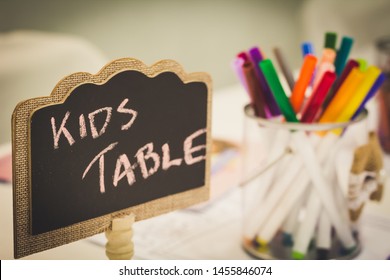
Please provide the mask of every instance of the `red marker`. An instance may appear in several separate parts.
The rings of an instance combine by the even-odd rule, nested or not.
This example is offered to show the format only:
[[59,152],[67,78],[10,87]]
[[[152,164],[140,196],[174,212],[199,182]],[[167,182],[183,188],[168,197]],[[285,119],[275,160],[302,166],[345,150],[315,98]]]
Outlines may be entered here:
[[344,69],[341,75],[336,81],[334,85],[334,87],[326,98],[322,106],[322,108],[324,111],[329,104],[332,99],[343,83],[345,79],[346,79],[353,68],[358,68],[359,66],[359,62],[355,60],[351,59],[352,60],[349,60]]
[[312,94],[303,111],[301,119],[301,122],[306,123],[310,123],[314,121],[317,114],[318,113],[323,102],[332,85],[336,78],[336,74],[330,71],[326,71],[323,76],[321,80],[315,90]]

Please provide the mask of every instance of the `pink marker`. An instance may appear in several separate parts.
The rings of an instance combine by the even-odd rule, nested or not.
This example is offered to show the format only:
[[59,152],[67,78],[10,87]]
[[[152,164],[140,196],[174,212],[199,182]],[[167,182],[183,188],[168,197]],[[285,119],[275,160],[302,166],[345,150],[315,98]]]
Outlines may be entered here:
[[249,91],[248,88],[243,71],[243,66],[245,62],[241,57],[238,57],[234,58],[231,64],[231,66],[236,74],[240,82],[248,94]]
[[328,71],[333,72],[335,71],[335,67],[333,63],[327,62],[323,62],[318,66],[314,80],[313,87],[313,89],[314,91],[319,84],[322,79],[324,74]]

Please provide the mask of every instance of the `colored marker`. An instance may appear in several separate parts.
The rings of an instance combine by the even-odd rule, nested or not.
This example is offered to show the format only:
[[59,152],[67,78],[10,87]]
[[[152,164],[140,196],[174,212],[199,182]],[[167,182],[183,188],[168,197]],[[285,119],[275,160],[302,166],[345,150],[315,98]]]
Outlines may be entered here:
[[247,53],[243,51],[243,52],[238,53],[236,57],[240,58],[244,60],[244,62],[248,62],[249,60],[248,54]]
[[313,85],[313,89],[316,90],[317,86],[318,88],[319,83],[323,77],[324,73],[329,71],[330,72],[334,72],[335,69],[333,64],[329,62],[322,62],[317,69]]
[[266,59],[261,61],[259,65],[262,71],[273,94],[276,101],[279,106],[279,108],[287,121],[292,122],[299,122],[290,103],[288,98],[285,93],[276,72],[271,60]]
[[377,79],[367,95],[362,103],[356,111],[352,118],[353,119],[354,119],[364,110],[365,106],[370,99],[376,94],[386,79],[386,75],[383,73],[381,73]]
[[281,113],[276,102],[266,81],[264,75],[260,69],[259,66],[259,62],[263,60],[264,58],[259,48],[258,47],[254,47],[248,50],[249,57],[253,65],[256,72],[256,74],[266,101],[266,105],[268,109],[269,115],[266,117],[273,117],[280,116]]
[[231,66],[235,73],[241,84],[244,88],[247,93],[249,94],[248,86],[247,86],[243,71],[244,60],[241,58],[238,57],[234,58],[231,64]]
[[265,107],[266,102],[264,96],[264,94],[261,89],[258,81],[256,75],[253,65],[249,62],[245,62],[243,66],[243,70],[246,83],[248,87],[249,92],[253,108],[254,108],[256,116],[264,118],[266,117],[266,105]]
[[311,42],[304,42],[303,44],[302,42],[301,48],[302,52],[302,56],[304,57],[309,54],[314,55],[314,48]]
[[324,208],[321,205],[321,211],[318,224],[316,243],[317,251],[317,259],[322,259],[320,260],[328,259],[329,251],[331,247],[332,237],[332,226],[330,222],[329,218]]
[[326,62],[334,64],[335,58],[336,58],[336,54],[335,50],[331,49],[324,49],[322,55],[321,59],[320,60],[320,64]]
[[357,59],[357,61],[359,64],[359,69],[364,72],[365,71],[367,70],[368,65],[366,60],[362,59]]
[[332,72],[328,71],[323,75],[323,77],[319,84],[315,89],[315,90],[311,96],[304,109],[302,113],[301,122],[306,123],[310,123],[314,121],[317,114],[320,109],[323,102],[327,94],[336,78],[336,74]]
[[300,73],[297,81],[294,86],[290,100],[291,100],[291,105],[293,106],[295,113],[299,112],[302,106],[305,97],[305,93],[308,86],[312,78],[315,68],[317,61],[316,57],[312,55],[309,54],[305,56],[303,65],[302,65]]
[[353,92],[353,97],[349,99],[347,104],[339,116],[336,120],[336,122],[340,122],[347,121],[353,116],[365,99],[368,94],[369,94],[371,89],[381,73],[380,69],[375,66],[370,66],[364,74],[362,80],[359,84],[357,89]]
[[354,67],[350,73],[345,81],[337,92],[335,96],[331,101],[329,105],[322,115],[319,120],[320,123],[327,123],[335,121],[339,116],[345,108],[358,87],[360,83],[364,77],[364,73]]
[[349,37],[345,37],[345,35],[342,39],[341,45],[338,51],[336,56],[335,63],[336,72],[337,76],[340,76],[344,68],[350,52],[353,44],[353,39]]
[[336,49],[337,33],[333,32],[326,32],[325,35],[325,40],[324,47],[326,49]]
[[282,52],[279,48],[275,47],[273,50],[275,56],[280,68],[281,69],[283,74],[285,77],[291,91],[293,90],[295,83],[292,72]]
[[[321,202],[313,186],[310,186],[310,192],[306,208],[311,212],[306,212],[307,214],[302,222],[301,222],[294,240],[294,244],[291,255],[293,259],[304,259],[309,247],[310,240],[313,235],[315,228],[320,209],[321,209]],[[317,212],[314,212],[314,207]],[[313,204],[317,203],[317,205]]]
[[297,229],[297,225],[299,224],[299,217],[301,209],[305,203],[306,197],[307,196],[303,195],[294,206],[283,223],[282,228],[283,235],[282,236],[282,244],[287,247],[292,247],[294,243],[294,235]]
[[355,60],[351,60],[353,59],[349,60],[343,71],[342,75],[336,79],[336,81],[333,88],[328,95],[325,100],[322,106],[322,110],[325,110],[334,96],[350,73],[353,68],[357,68],[359,67],[359,63]]

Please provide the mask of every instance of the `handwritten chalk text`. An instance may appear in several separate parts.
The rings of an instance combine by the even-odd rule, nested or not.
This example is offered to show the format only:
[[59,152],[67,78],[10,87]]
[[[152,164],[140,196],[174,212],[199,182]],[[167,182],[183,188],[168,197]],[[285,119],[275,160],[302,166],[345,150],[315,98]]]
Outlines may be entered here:
[[[113,107],[105,107],[96,110],[88,114],[89,123],[91,135],[93,139],[95,139],[101,136],[105,133],[108,126],[111,120]],[[59,141],[62,135],[65,137],[71,147],[76,141],[75,139],[66,127],[66,124],[72,112],[67,111],[64,116],[58,129],[57,127],[57,123],[54,117],[51,118],[51,124],[53,136],[53,148],[58,150],[59,146]],[[126,123],[122,125],[120,129],[123,131],[127,130],[131,127],[135,120],[138,114],[136,110],[125,108],[125,106],[129,101],[128,99],[124,99],[117,108],[116,112],[123,114],[127,114],[131,115],[130,120]],[[79,132],[80,140],[88,136],[85,117],[83,113],[79,117]],[[98,129],[95,123],[95,116],[105,114],[105,119],[104,123],[100,129]]]

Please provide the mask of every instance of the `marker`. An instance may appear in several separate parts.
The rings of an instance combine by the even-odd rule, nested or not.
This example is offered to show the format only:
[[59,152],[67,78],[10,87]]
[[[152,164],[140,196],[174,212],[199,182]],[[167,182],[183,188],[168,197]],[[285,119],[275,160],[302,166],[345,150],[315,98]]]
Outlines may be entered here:
[[297,225],[299,224],[299,216],[301,209],[305,203],[306,197],[307,196],[303,195],[294,206],[283,223],[282,228],[283,235],[282,236],[282,244],[287,247],[292,247],[294,244],[294,235],[297,229]]
[[288,64],[282,52],[279,48],[275,47],[273,50],[275,56],[280,68],[281,68],[282,72],[285,77],[291,91],[293,90],[295,83],[291,69]]
[[331,49],[324,49],[322,55],[321,59],[320,60],[320,64],[326,62],[334,64],[335,58],[336,58],[336,54],[335,50]]
[[[309,249],[310,241],[312,237],[315,233],[315,228],[319,220],[322,211],[325,216],[324,222],[329,221],[329,228],[322,227],[321,230],[322,230],[321,234],[324,234],[331,230],[330,221],[327,214],[326,209],[324,209],[321,203],[321,199],[315,189],[312,187],[310,191],[307,203],[306,210],[306,215],[304,220],[302,220],[297,232],[291,256],[295,259],[304,259]],[[324,171],[326,178],[335,178],[336,174],[333,165],[326,163]],[[327,163],[334,162],[335,151],[337,150],[334,146],[331,151],[331,155],[328,155]],[[331,179],[329,187],[332,192],[333,186],[336,182]],[[320,241],[322,242],[326,241],[324,236],[320,237],[324,239]],[[323,242],[321,246],[325,245]],[[330,236],[326,237],[330,239]],[[339,143],[338,141],[336,145]],[[326,224],[322,225],[325,226]]]
[[245,79],[243,69],[244,61],[242,58],[238,57],[237,57],[235,58],[234,58],[231,64],[231,66],[239,80],[241,84],[244,88],[247,93],[249,94],[249,90]]
[[258,116],[264,118],[266,117],[266,108],[265,106],[266,102],[264,96],[264,94],[261,89],[258,80],[257,80],[255,71],[253,66],[250,62],[246,62],[243,66],[243,71],[245,80],[248,87],[249,92],[253,108],[254,108],[256,116]]
[[309,54],[314,55],[314,48],[311,42],[304,42],[303,44],[302,42],[301,48],[302,52],[302,56],[304,57]]
[[306,90],[312,78],[315,68],[317,61],[316,57],[312,55],[309,54],[305,56],[304,60],[297,82],[296,82],[290,99],[291,101],[291,105],[293,106],[295,113],[298,113],[300,110],[304,100]]
[[346,79],[353,68],[357,68],[359,67],[359,63],[355,60],[351,60],[353,59],[349,60],[343,71],[342,75],[336,79],[336,81],[333,88],[328,95],[325,100],[323,105],[322,106],[322,110],[325,110],[334,96]]
[[276,72],[271,60],[267,59],[261,61],[259,65],[262,71],[273,94],[276,101],[279,106],[279,108],[287,121],[292,122],[299,122],[290,103],[288,98],[285,93]]
[[338,118],[337,117],[336,122],[342,122],[349,119],[353,116],[370,92],[370,88],[371,89],[381,73],[380,69],[375,66],[371,66],[364,72],[362,81],[359,84],[357,89],[353,92],[353,97],[348,100],[348,103],[342,111]]
[[269,115],[266,116],[269,117],[274,117],[279,116],[282,114],[281,113],[276,102],[266,81],[264,75],[260,69],[259,66],[259,62],[263,60],[264,56],[263,55],[258,47],[254,47],[248,50],[249,57],[254,67],[260,86],[265,97],[266,103],[266,105],[268,109]]
[[302,112],[301,122],[306,123],[310,123],[315,120],[316,116],[319,111],[324,100],[332,85],[336,78],[336,74],[327,70],[323,76],[322,80],[320,81],[318,86],[316,87],[314,91]]
[[319,83],[323,77],[324,73],[329,71],[334,73],[335,69],[333,64],[329,62],[324,62],[322,63],[321,63],[317,69],[317,70],[314,81],[313,86],[314,91],[317,87],[318,87]]
[[359,69],[363,72],[365,72],[367,69],[368,65],[366,60],[362,59],[357,59],[357,61],[359,64]]
[[354,67],[350,73],[345,81],[341,86],[327,108],[322,115],[319,120],[320,123],[328,123],[336,120],[348,103],[364,77],[364,73]]
[[353,44],[353,39],[350,37],[345,37],[345,35],[342,39],[341,45],[338,51],[336,56],[335,63],[336,72],[337,76],[340,76],[344,68],[350,52]]
[[315,230],[318,215],[321,208],[321,201],[318,196],[314,187],[310,185],[309,197],[306,206],[307,207],[305,219],[301,222],[294,240],[294,244],[291,255],[293,259],[304,259],[309,247],[309,244]]
[[316,243],[317,251],[317,259],[323,260],[329,258],[329,249],[331,248],[332,236],[332,226],[330,222],[329,218],[324,208],[321,205],[321,211],[318,224]]
[[375,82],[367,95],[362,103],[356,111],[352,118],[352,119],[356,119],[356,117],[360,115],[360,113],[364,110],[365,106],[370,99],[376,94],[386,79],[386,75],[383,73],[381,73]]
[[337,33],[333,32],[326,32],[325,35],[325,40],[324,47],[326,49],[336,49]]
[[236,57],[239,58],[243,59],[245,63],[249,61],[249,58],[247,53],[243,51],[243,52],[238,53]]

